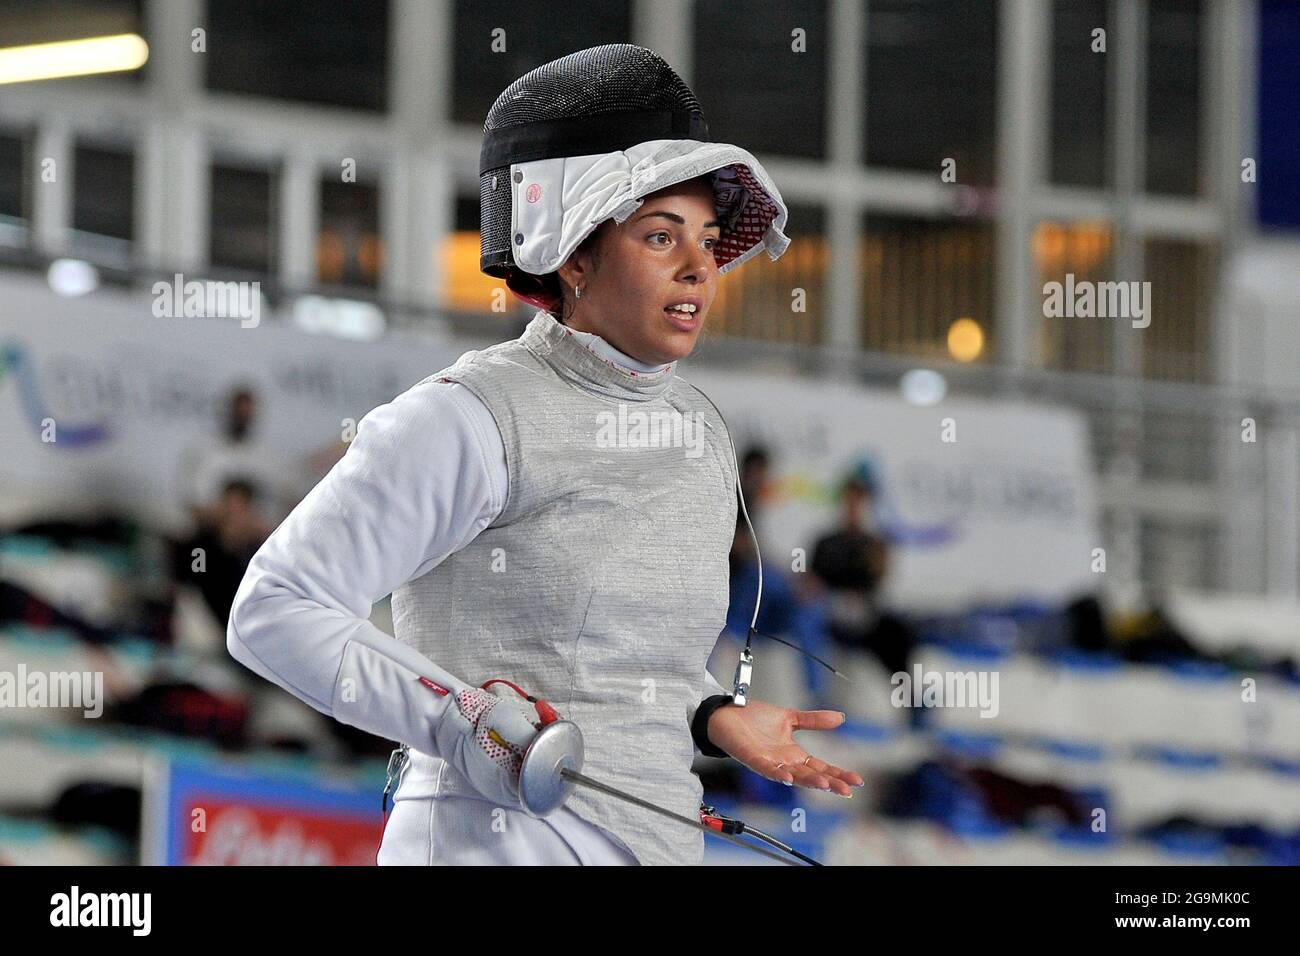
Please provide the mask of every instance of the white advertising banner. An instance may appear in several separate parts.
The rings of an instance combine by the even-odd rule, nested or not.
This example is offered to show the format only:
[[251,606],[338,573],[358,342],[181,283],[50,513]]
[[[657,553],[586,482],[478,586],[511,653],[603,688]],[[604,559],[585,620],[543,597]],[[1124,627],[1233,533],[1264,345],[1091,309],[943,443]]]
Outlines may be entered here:
[[[102,292],[80,299],[55,298],[43,282],[25,277],[6,279],[0,302],[0,481],[65,500],[131,504],[180,519],[188,485],[187,460],[216,442],[231,387],[247,384],[259,397],[255,443],[266,471],[303,494],[318,475],[305,464],[309,456],[338,443],[347,426],[427,375],[454,362],[470,346],[429,335],[390,333],[375,343],[349,342],[267,321],[248,328],[237,319],[155,318],[147,296]],[[680,372],[721,406],[741,456],[751,444],[762,444],[772,455],[772,493],[756,508],[764,559],[790,570],[839,519],[836,489],[850,469],[867,470],[877,487],[875,522],[893,545],[886,595],[906,607],[941,607],[978,600],[1059,599],[1095,586],[1090,554],[1100,543],[1084,421],[1069,410],[993,401],[953,400],[918,408],[889,391],[695,367],[688,359]],[[503,318],[503,338],[518,334]]]
[[190,463],[218,442],[231,389],[245,385],[257,395],[258,411],[252,441],[255,457],[264,461],[263,473],[275,477],[282,498],[314,477],[306,459],[340,442],[348,425],[433,372],[453,363],[466,346],[441,342],[434,336],[395,332],[375,343],[350,342],[266,320],[248,327],[237,318],[154,317],[150,295],[103,292],[77,300],[55,297],[44,282],[6,278],[0,303],[0,447],[4,447],[0,480],[51,496],[149,506],[153,513],[179,519],[192,479]]
[[932,407],[916,407],[889,391],[688,368],[682,376],[701,387],[724,412],[740,457],[753,443],[765,447],[771,456],[772,486],[757,523],[764,559],[791,571],[802,552],[810,562],[817,539],[839,522],[838,487],[851,470],[867,471],[876,487],[874,517],[877,528],[892,544],[885,595],[902,606],[940,608],[977,600],[1058,600],[1096,587],[1091,551],[1100,545],[1092,471],[1084,419],[1071,410],[1000,401],[946,400]]

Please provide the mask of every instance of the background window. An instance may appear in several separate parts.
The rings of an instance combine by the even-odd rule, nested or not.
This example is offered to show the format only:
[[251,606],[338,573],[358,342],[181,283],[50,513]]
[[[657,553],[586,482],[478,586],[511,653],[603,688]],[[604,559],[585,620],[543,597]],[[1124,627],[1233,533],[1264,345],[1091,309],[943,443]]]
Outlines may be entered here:
[[[453,119],[482,127],[486,114],[498,95],[515,79],[550,60],[596,45],[631,42],[631,5],[626,0],[481,0],[455,0]],[[504,31],[505,50],[493,51],[494,31]]]
[[992,223],[970,220],[934,220],[871,213],[866,217],[862,241],[862,269],[864,316],[861,346],[867,349],[904,353],[932,359],[949,359],[948,334],[953,323],[962,318],[972,319],[982,329],[984,342],[981,357],[987,358],[993,343],[994,291],[994,229]]
[[211,196],[210,261],[212,265],[269,275],[276,272],[276,257],[274,197],[274,179],[268,171],[214,163],[211,170]]
[[72,247],[90,257],[126,258],[129,254],[129,243],[134,237],[134,154],[124,149],[83,144],[77,144],[74,151]]
[[379,231],[379,189],[375,186],[362,183],[345,183],[331,179],[322,181],[320,228],[317,249],[318,275],[322,283],[370,288],[377,288],[382,269],[384,251]]
[[[1074,283],[1112,281],[1114,277],[1114,232],[1109,222],[1040,222],[1031,239],[1040,290],[1049,283],[1061,283],[1063,296],[1067,290],[1067,276],[1072,275]],[[1103,373],[1113,371],[1115,322],[1121,320],[1090,317],[1044,316],[1040,308],[1036,315],[1034,325],[1041,325],[1042,364],[1051,369]]]
[[[1052,10],[1052,39],[1053,51],[1051,101],[1050,182],[1064,185],[1102,187],[1111,184],[1111,145],[1107,133],[1109,65],[1113,62],[1110,43],[1114,33],[1108,21],[1109,3],[1104,0],[1055,0]],[[1107,52],[1093,52],[1093,31],[1099,28],[1107,30]]]
[[467,193],[458,194],[455,201],[455,223],[454,227],[457,232],[466,231],[471,231],[477,236],[479,232],[481,207],[479,194],[476,192],[471,194]]
[[708,321],[707,333],[803,344],[820,344],[823,340],[826,303],[826,264],[828,259],[823,211],[820,207],[795,205],[790,208],[786,232],[792,242],[780,259],[773,261],[763,252],[721,278]]
[[207,84],[214,91],[301,101],[362,110],[383,111],[387,105],[387,65],[388,3],[371,0],[331,0],[326,6],[312,0],[207,0],[208,13]]
[[991,0],[869,0],[866,22],[866,162],[870,165],[939,173],[944,158],[955,158],[958,183],[988,184],[995,180],[998,6]]
[[[725,3],[703,0],[695,6],[694,90],[699,97],[713,140],[734,143],[756,154],[767,152],[811,158],[826,157],[826,86],[828,47],[825,2],[792,4],[778,0],[733,0]],[[792,33],[797,27],[805,31],[805,52],[792,51]],[[738,64],[753,64],[762,68],[737,70]]]
[[25,167],[25,144],[22,136],[14,134],[0,133],[0,220],[26,220],[28,216],[27,173]]
[[445,279],[443,302],[448,309],[464,312],[491,312],[503,302],[508,313],[528,308],[507,291],[504,281],[483,274],[480,269],[480,197],[477,191],[456,195],[453,232],[445,240],[440,252]]
[[1157,379],[1210,382],[1213,378],[1212,359],[1217,257],[1212,246],[1186,240],[1161,238],[1147,240],[1144,247],[1146,279],[1151,282],[1150,325],[1142,331],[1144,376]]
[[1178,194],[1196,194],[1200,188],[1201,163],[1200,159],[1201,109],[1200,77],[1202,62],[1203,19],[1199,0],[1151,0],[1148,9],[1146,91],[1146,187],[1148,191]]

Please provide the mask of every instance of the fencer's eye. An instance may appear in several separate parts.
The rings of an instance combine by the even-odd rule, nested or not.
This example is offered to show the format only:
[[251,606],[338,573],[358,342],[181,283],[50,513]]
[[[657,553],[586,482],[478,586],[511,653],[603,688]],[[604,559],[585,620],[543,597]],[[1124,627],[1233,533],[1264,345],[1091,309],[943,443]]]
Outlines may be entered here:
[[[661,231],[655,233],[648,237],[652,242],[660,237],[666,238],[670,240],[671,238],[666,231]],[[657,244],[663,245],[663,243],[654,243]]]
[[711,251],[716,251],[716,247],[719,239],[714,237],[707,237],[702,241],[706,244],[705,248]]

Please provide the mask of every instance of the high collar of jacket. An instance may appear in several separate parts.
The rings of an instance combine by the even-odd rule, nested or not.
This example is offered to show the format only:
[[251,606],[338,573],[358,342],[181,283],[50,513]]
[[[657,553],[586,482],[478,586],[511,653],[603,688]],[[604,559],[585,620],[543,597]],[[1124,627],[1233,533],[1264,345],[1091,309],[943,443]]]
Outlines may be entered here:
[[675,374],[676,362],[670,363],[653,372],[644,372],[625,367],[594,352],[549,312],[539,311],[529,323],[521,339],[526,346],[554,366],[565,379],[585,389],[608,397],[631,402],[648,401],[662,394],[670,385]]

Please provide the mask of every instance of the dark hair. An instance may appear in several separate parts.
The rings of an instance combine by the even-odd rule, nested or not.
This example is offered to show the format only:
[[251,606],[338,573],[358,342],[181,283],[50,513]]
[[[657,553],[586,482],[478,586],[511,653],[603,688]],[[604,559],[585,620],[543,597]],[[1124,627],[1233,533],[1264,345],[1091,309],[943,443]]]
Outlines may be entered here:
[[256,502],[259,497],[259,491],[256,482],[244,477],[230,477],[222,483],[222,495],[236,494],[244,498],[251,503]]
[[[513,268],[506,279],[507,287],[528,301],[536,302],[563,324],[568,316],[564,314],[565,303],[564,286],[557,271],[538,276]],[[613,220],[605,220],[582,241],[573,254],[590,253],[593,271],[599,267],[601,256],[600,243]]]
[[851,491],[859,492],[875,499],[879,489],[880,480],[877,468],[871,460],[864,458],[854,463],[852,467],[844,474],[838,489],[838,496],[842,498]]
[[770,456],[768,450],[763,445],[754,445],[747,450],[741,460],[741,464],[742,470],[747,470],[754,465],[766,466],[770,464]]

